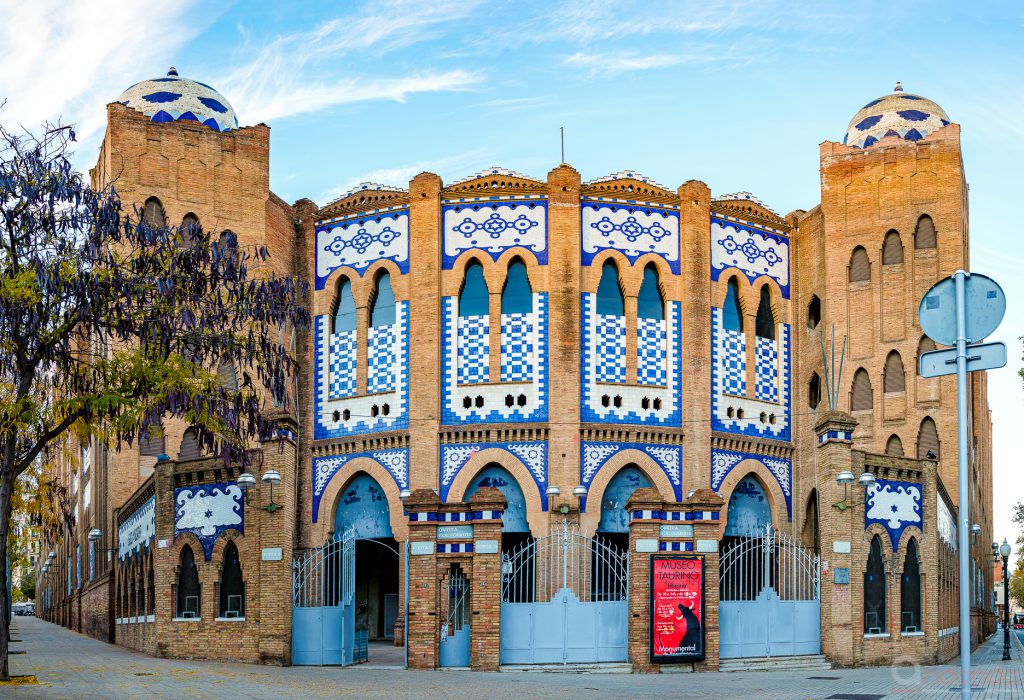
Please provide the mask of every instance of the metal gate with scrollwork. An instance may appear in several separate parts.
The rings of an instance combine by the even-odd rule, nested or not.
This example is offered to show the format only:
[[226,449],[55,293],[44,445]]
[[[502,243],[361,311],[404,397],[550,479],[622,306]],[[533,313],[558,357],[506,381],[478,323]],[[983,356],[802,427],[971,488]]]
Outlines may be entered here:
[[816,554],[787,535],[776,531],[769,525],[757,536],[735,538],[722,552],[720,566],[719,638],[720,658],[792,656],[820,653],[820,559]]
[[355,646],[355,532],[351,529],[318,548],[299,551],[293,563],[293,596],[292,663],[296,665],[348,665],[366,658],[357,658]]
[[449,572],[447,586],[448,597],[446,617],[441,630],[439,665],[443,667],[468,667],[470,663],[470,627],[468,599],[469,584],[461,569],[456,564]]
[[576,526],[564,521],[547,536],[524,542],[502,556],[502,590],[500,644],[500,662],[504,664],[585,663],[626,661],[628,652],[628,551],[601,536],[591,538],[582,534]]

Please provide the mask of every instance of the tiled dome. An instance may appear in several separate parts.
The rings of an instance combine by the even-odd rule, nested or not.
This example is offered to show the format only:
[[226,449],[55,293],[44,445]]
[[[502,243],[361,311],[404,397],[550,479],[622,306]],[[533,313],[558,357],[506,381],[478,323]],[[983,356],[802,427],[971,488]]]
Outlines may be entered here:
[[236,113],[226,99],[209,85],[178,76],[176,69],[172,67],[164,77],[143,81],[134,85],[123,92],[117,101],[148,116],[155,122],[166,122],[182,120],[198,121],[218,132],[237,128],[238,124]]
[[886,136],[896,135],[903,139],[915,141],[920,139],[950,123],[947,115],[942,108],[932,101],[922,97],[904,92],[901,84],[897,83],[892,93],[871,101],[856,114],[849,124],[843,143],[855,147],[868,147]]

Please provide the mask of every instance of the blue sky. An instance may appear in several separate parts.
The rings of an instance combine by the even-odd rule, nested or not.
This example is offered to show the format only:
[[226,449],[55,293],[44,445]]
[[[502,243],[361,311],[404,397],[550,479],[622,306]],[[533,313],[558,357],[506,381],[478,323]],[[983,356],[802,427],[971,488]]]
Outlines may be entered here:
[[559,162],[559,126],[566,128],[566,159],[587,179],[632,168],[672,188],[692,178],[706,181],[715,193],[750,190],[780,214],[819,202],[818,143],[840,139],[858,108],[902,81],[906,90],[936,100],[962,128],[963,151],[971,192],[972,267],[1002,282],[1009,298],[1008,315],[996,337],[1010,347],[1011,366],[990,376],[995,429],[996,535],[1010,536],[1009,508],[1024,497],[1024,462],[1013,448],[1014,429],[1024,422],[1024,391],[1012,372],[1019,368],[1024,327],[1024,230],[1012,210],[1021,195],[1024,130],[1024,4],[1005,2],[655,2],[546,1],[540,2],[408,1],[293,3],[66,3],[0,1],[0,99],[7,98],[0,120],[30,126],[59,116],[80,126],[79,161],[84,170],[94,162],[103,127],[104,107],[135,81],[163,75],[169,66],[219,89],[235,107],[242,125],[264,121],[272,127],[271,187],[288,201],[307,196],[322,204],[362,180],[404,185],[414,174],[427,169],[450,181],[495,164],[542,177]]

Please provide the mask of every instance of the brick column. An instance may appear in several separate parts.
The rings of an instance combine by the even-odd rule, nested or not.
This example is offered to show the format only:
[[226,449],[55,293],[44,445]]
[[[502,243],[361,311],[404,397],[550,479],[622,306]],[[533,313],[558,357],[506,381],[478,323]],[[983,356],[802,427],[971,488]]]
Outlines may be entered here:
[[[855,578],[855,568],[852,553],[858,551],[863,528],[862,511],[857,507],[856,498],[862,498],[862,492],[853,484],[845,488],[837,483],[836,478],[843,471],[853,471],[852,436],[857,423],[848,413],[828,412],[814,425],[817,438],[816,481],[818,492],[820,531],[819,535],[821,559],[828,562],[828,574],[822,576],[820,592],[821,598],[821,636],[823,653],[835,666],[846,667],[854,665],[861,640],[860,611],[854,605],[853,587],[860,584]],[[850,574],[850,584],[835,584],[836,568],[845,568]]]
[[688,516],[693,526],[694,551],[704,558],[704,592],[705,660],[694,665],[696,671],[717,671],[719,667],[719,637],[718,616],[719,594],[719,542],[721,531],[719,515],[724,503],[723,499],[714,491],[709,489],[698,489],[683,502],[689,511]]
[[436,575],[436,521],[433,517],[442,505],[438,496],[432,489],[418,489],[404,501],[410,518],[409,535],[410,544],[409,569],[409,619],[407,633],[409,669],[432,670],[437,667],[438,633],[438,581]]
[[627,501],[626,511],[630,513],[629,540],[629,583],[628,658],[636,673],[655,673],[659,671],[659,665],[650,662],[650,565],[651,555],[657,553],[660,535],[660,527],[663,502],[654,487],[636,489]]
[[486,671],[498,671],[500,663],[501,566],[502,562],[501,545],[502,514],[506,506],[506,500],[498,489],[490,487],[482,487],[470,498],[469,504],[474,515],[474,548],[470,595],[470,665],[473,670]]

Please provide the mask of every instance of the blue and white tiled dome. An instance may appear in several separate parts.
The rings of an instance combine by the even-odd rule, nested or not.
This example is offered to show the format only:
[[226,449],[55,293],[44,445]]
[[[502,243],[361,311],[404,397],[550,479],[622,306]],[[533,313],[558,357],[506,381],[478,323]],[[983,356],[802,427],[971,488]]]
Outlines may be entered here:
[[858,112],[851,121],[843,140],[844,144],[860,148],[870,146],[886,136],[896,135],[903,139],[916,141],[949,124],[949,118],[942,108],[932,101],[920,96],[903,92],[902,84],[898,83],[892,93],[871,101]]
[[143,81],[134,85],[123,92],[117,101],[148,116],[155,122],[166,122],[184,120],[197,121],[217,131],[225,131],[237,128],[238,124],[236,113],[226,99],[209,85],[178,76],[176,69],[172,67],[164,77]]

